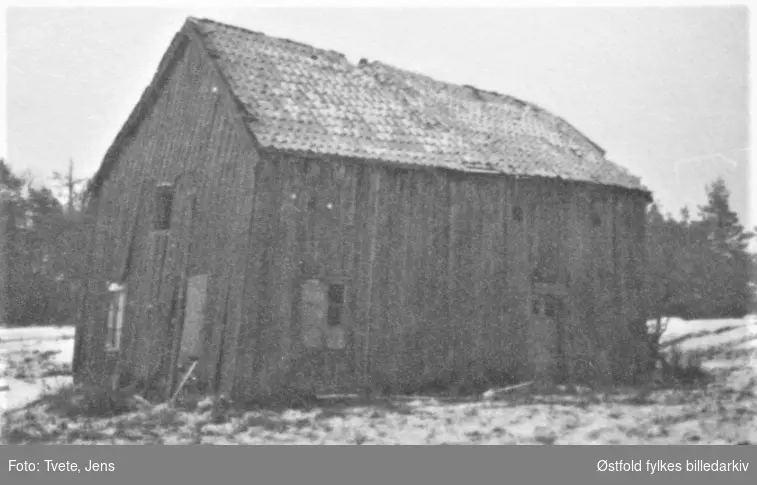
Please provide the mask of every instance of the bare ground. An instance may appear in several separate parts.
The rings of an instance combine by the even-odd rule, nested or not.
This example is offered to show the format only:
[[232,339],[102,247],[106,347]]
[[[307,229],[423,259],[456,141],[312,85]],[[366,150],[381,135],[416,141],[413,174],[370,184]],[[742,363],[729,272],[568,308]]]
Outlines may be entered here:
[[184,407],[130,402],[122,414],[106,417],[83,417],[74,412],[81,396],[69,386],[70,378],[56,375],[68,373],[73,340],[65,330],[0,331],[0,354],[8,363],[1,373],[9,387],[4,393],[7,412],[2,439],[9,443],[134,444],[458,444],[757,444],[757,321],[752,317],[741,320],[671,321],[664,340],[705,359],[703,367],[711,377],[708,383],[696,386],[650,389],[615,389],[602,392],[583,389],[536,394],[527,387],[490,399],[446,399],[427,397],[395,397],[368,404],[349,399],[322,401],[307,409],[267,410],[221,410],[207,400],[191,410]]

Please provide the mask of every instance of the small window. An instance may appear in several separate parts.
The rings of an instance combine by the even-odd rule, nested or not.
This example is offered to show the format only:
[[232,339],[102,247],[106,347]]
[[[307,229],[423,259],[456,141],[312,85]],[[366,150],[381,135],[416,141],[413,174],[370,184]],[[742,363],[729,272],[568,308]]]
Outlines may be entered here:
[[513,219],[518,222],[521,222],[523,218],[523,211],[521,207],[517,206],[513,208],[512,213]]
[[342,311],[344,303],[344,284],[332,284],[329,286],[328,297],[328,326],[332,327],[340,325],[342,322]]
[[590,217],[592,225],[596,227],[601,225],[601,218],[600,216],[601,204],[599,200],[594,200],[591,204],[591,215]]
[[113,351],[118,351],[120,348],[126,302],[126,288],[120,285],[112,284],[109,289],[110,295],[110,300],[107,321],[106,346],[106,350]]
[[313,279],[304,282],[302,288],[300,307],[301,322],[305,347],[316,348],[345,349],[344,306],[345,285],[341,283],[327,283],[317,279]]
[[153,229],[160,231],[169,229],[174,195],[173,186],[170,184],[164,183],[158,185],[156,188],[156,200]]

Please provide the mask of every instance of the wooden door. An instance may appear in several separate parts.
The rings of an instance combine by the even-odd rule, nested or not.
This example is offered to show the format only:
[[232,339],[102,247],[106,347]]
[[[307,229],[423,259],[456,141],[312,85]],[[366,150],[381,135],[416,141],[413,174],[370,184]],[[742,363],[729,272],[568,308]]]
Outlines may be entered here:
[[178,365],[183,366],[188,365],[192,359],[199,359],[202,351],[202,334],[204,322],[204,316],[208,279],[207,275],[194,275],[188,279],[185,307],[184,318],[181,334],[181,343],[178,360]]
[[535,292],[532,299],[530,336],[529,347],[529,358],[533,373],[533,379],[538,383],[549,386],[563,381],[565,372],[562,354],[562,336],[561,318],[562,310],[565,306],[563,299],[560,295]]

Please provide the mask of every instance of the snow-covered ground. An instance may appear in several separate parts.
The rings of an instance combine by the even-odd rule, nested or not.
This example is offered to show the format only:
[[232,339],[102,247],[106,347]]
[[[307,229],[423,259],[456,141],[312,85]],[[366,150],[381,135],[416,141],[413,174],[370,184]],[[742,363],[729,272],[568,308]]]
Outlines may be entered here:
[[[683,351],[707,351],[704,367],[716,377],[709,386],[691,389],[662,389],[644,393],[634,390],[534,395],[527,388],[509,393],[503,399],[444,401],[432,398],[397,398],[368,405],[332,404],[306,410],[229,412],[221,416],[202,406],[193,411],[162,404],[107,418],[72,419],[50,412],[44,401],[7,414],[3,438],[10,442],[125,444],[161,443],[170,444],[204,443],[211,444],[642,444],[706,444],[757,443],[757,319],[750,317],[738,320],[686,321],[670,319],[663,341],[677,344]],[[36,328],[30,329],[0,330],[0,355],[7,364],[1,373],[10,389],[0,392],[0,401],[8,409],[27,405],[42,395],[70,382],[70,376],[41,377],[69,373],[74,337],[72,328]]]
[[669,319],[662,340],[662,344],[680,341],[680,350],[687,351],[716,349],[720,350],[737,349],[757,349],[757,318],[750,316],[743,319],[700,320],[688,321],[676,318]]
[[73,382],[70,375],[73,350],[74,327],[32,327],[28,328],[0,328],[0,409],[8,410],[23,406],[39,398],[42,393],[51,391]]

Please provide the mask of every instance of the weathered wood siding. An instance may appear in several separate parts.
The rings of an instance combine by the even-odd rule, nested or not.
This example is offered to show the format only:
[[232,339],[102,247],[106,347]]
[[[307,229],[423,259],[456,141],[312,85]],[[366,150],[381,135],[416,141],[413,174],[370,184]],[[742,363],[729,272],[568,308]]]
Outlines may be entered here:
[[[197,374],[206,382],[210,382],[218,359],[217,327],[223,327],[231,288],[244,278],[245,266],[238,261],[246,249],[254,182],[254,169],[258,156],[250,138],[244,133],[221,93],[223,85],[206,53],[192,42],[179,36],[163,62],[171,63],[154,103],[121,149],[93,204],[97,209],[97,227],[93,232],[91,273],[87,306],[86,359],[99,375],[104,373],[105,308],[103,303],[107,281],[118,281],[126,274],[128,302],[121,350],[117,356],[123,380],[156,384],[156,380],[170,381],[173,377],[167,369],[178,351],[184,292],[188,277],[199,274],[209,275],[204,334],[206,350]],[[152,230],[156,185],[162,182],[173,182],[175,189],[170,230],[158,233]]]
[[[527,379],[533,371],[526,346],[531,320],[532,282],[563,284],[569,290],[560,319],[564,373],[572,380],[628,378],[641,355],[639,322],[643,320],[641,282],[644,200],[639,194],[558,181],[405,169],[350,161],[308,159],[278,154],[265,154],[257,167],[251,250],[248,255],[239,338],[228,339],[222,352],[236,355],[236,367],[223,371],[229,381],[225,389],[243,399],[289,387],[323,392],[353,390],[365,385],[409,390],[427,382],[493,379],[504,374]],[[336,274],[346,280],[346,349],[305,349],[299,313],[301,283],[313,277],[331,278]],[[592,221],[592,207],[599,213],[598,225]],[[519,221],[513,218],[517,207],[523,212]]]

